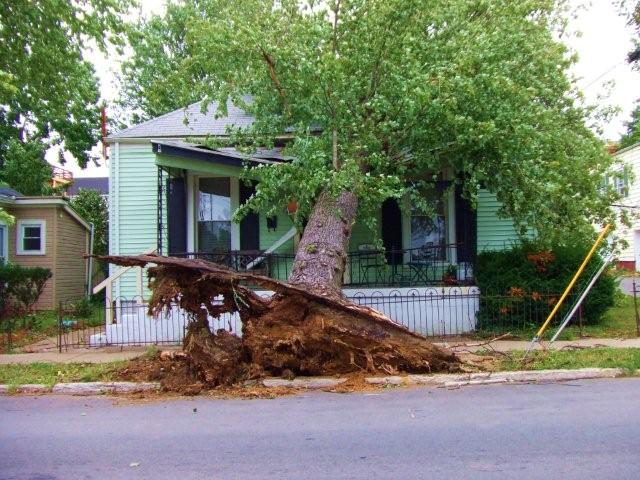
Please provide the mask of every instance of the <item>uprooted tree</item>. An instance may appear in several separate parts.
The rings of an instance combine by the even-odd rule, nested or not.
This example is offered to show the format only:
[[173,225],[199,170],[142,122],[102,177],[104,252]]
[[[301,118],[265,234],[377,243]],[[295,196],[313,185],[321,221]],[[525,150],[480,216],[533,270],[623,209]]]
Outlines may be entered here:
[[[256,377],[265,374],[332,374],[356,371],[378,372],[392,374],[400,371],[417,373],[458,369],[458,361],[455,355],[433,345],[420,335],[413,333],[370,308],[356,305],[337,296],[326,296],[301,286],[292,285],[255,274],[236,272],[210,262],[151,255],[142,255],[134,257],[102,257],[106,260],[125,266],[144,266],[151,263],[156,265],[148,270],[153,295],[150,300],[150,313],[158,314],[176,304],[192,316],[184,346],[190,365],[203,383],[212,386],[233,382],[241,378]],[[237,312],[242,320],[242,338],[221,330],[215,333],[209,331],[208,317]],[[247,283],[273,291],[273,297],[263,298],[247,287]]]
[[[445,178],[461,186],[465,197],[473,202],[480,186],[496,194],[503,206],[500,214],[512,218],[522,233],[532,227],[544,238],[592,230],[591,225],[612,218],[613,191],[601,191],[601,179],[611,162],[602,145],[587,125],[594,120],[594,110],[582,106],[579,93],[566,72],[574,60],[557,36],[565,25],[565,1],[541,0],[333,0],[322,2],[297,0],[186,1],[169,10],[186,9],[171,44],[154,49],[158,29],[140,28],[129,73],[127,91],[140,91],[139,105],[153,105],[156,90],[169,82],[177,98],[204,97],[203,108],[215,101],[222,116],[230,101],[256,117],[252,127],[232,130],[216,141],[250,152],[257,147],[282,146],[292,162],[244,169],[245,180],[257,181],[256,193],[236,212],[236,221],[252,210],[272,216],[291,200],[298,204],[294,221],[302,233],[289,285],[228,272],[204,264],[161,260],[152,272],[155,304],[160,307],[171,297],[199,316],[199,302],[211,303],[212,294],[223,294],[225,311],[237,310],[242,314],[244,339],[255,363],[272,372],[284,368],[297,372],[337,371],[346,368],[418,370],[443,367],[455,360],[367,309],[345,303],[340,290],[351,232],[356,216],[376,232],[379,207],[386,198],[405,198],[425,215],[434,210],[424,194]],[[272,301],[260,300],[237,283],[248,279],[279,292]],[[279,363],[265,354],[281,347],[297,360]],[[150,58],[173,66],[168,75],[155,76]],[[402,353],[389,360],[404,345],[415,347],[404,362]],[[192,333],[186,345],[194,353],[198,348]],[[143,256],[137,260],[111,259],[122,262],[155,262]],[[341,367],[330,366],[334,354],[341,358]],[[303,362],[306,355],[319,361],[311,366]],[[135,55],[145,55],[144,62],[136,62]],[[197,324],[208,333],[203,319]],[[384,339],[393,338],[393,349]]]

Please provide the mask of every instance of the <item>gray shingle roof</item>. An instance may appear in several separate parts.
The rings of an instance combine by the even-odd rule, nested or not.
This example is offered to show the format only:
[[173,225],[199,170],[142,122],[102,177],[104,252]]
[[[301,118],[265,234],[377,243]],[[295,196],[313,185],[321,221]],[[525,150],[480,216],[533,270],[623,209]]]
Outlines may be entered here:
[[22,197],[23,195],[19,192],[7,186],[1,185],[0,186],[0,196],[7,197]]
[[98,191],[101,195],[105,195],[109,193],[109,181],[108,177],[81,177],[79,178],[75,178],[73,182],[67,190],[67,193],[70,197],[76,195],[80,189],[94,190]]
[[197,102],[185,108],[179,109],[156,118],[117,132],[109,136],[107,140],[114,140],[130,138],[195,137],[201,137],[209,135],[226,135],[228,126],[240,127],[240,128],[249,126],[255,121],[253,117],[228,101],[228,117],[216,118],[216,113],[218,106],[218,102],[212,102],[208,107],[206,114],[201,113],[202,102]]

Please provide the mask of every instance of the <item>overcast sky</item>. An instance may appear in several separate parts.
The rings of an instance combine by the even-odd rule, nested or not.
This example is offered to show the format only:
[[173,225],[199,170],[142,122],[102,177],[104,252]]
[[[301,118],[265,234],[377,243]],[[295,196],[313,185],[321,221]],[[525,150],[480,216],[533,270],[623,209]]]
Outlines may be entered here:
[[[578,85],[583,90],[588,102],[617,106],[622,110],[611,123],[605,126],[604,133],[607,139],[617,139],[624,130],[623,122],[629,118],[633,102],[640,97],[640,73],[632,71],[625,59],[633,44],[633,32],[626,24],[625,19],[621,17],[613,4],[613,0],[592,0],[585,10],[579,12],[577,19],[571,21],[571,29],[582,33],[580,37],[568,37],[567,42],[580,56],[573,72],[578,78]],[[109,106],[117,97],[117,86],[115,82],[115,73],[119,67],[114,58],[107,58],[92,51],[91,55],[101,82],[101,94]],[[64,168],[71,169],[77,177],[98,176],[108,176],[105,165],[98,168],[93,165],[83,171],[70,161]],[[141,0],[141,16],[161,12],[163,3],[159,0]],[[581,0],[571,0],[576,6],[585,2]],[[607,99],[599,98],[609,91]],[[605,86],[613,82],[610,90]]]

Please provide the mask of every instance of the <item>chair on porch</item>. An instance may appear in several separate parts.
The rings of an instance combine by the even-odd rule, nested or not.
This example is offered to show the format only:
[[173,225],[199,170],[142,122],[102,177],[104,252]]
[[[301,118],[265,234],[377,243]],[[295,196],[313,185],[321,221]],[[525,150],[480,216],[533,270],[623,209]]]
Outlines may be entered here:
[[434,242],[426,242],[423,246],[416,250],[411,252],[411,257],[407,264],[411,271],[411,283],[414,285],[418,285],[424,282],[425,285],[430,283],[429,275],[430,269],[434,271],[435,264],[438,259],[438,246],[434,245]]
[[373,244],[360,244],[356,256],[358,264],[358,280],[354,283],[353,273],[351,279],[352,283],[364,285],[378,286],[384,283],[383,273],[387,266],[384,261],[382,254]]

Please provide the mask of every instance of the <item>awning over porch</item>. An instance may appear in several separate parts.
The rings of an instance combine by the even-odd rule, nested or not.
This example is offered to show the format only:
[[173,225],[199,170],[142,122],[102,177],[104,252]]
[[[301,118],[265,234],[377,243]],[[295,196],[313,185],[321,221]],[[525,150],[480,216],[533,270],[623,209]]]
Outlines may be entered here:
[[270,165],[290,161],[291,157],[282,156],[282,148],[266,149],[260,149],[253,154],[249,155],[243,153],[234,148],[227,147],[219,148],[211,148],[200,144],[182,141],[152,140],[152,148],[154,153],[167,156],[201,161],[234,167],[242,167],[248,163],[258,165],[263,164]]

